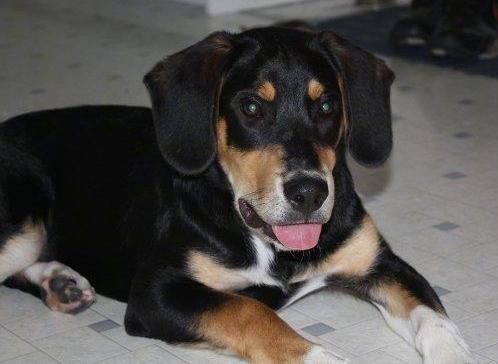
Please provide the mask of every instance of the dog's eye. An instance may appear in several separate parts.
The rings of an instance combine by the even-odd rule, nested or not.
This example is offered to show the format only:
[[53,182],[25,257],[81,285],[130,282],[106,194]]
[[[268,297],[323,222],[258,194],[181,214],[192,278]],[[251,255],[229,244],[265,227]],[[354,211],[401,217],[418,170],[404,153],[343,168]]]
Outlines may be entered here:
[[325,99],[321,101],[320,105],[319,112],[324,115],[330,114],[334,111],[333,102],[329,99]]
[[251,100],[247,100],[242,103],[241,108],[244,114],[251,117],[260,117],[261,115],[261,106],[255,101]]

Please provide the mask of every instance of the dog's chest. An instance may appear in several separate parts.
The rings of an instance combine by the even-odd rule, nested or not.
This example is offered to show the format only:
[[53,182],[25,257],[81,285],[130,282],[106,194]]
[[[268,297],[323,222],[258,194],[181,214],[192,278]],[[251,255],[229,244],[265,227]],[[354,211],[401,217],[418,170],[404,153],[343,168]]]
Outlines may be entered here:
[[243,289],[250,286],[259,285],[282,286],[284,285],[282,281],[271,273],[275,259],[275,253],[265,242],[254,236],[253,243],[254,260],[250,266],[242,268],[229,268],[215,258],[198,252],[191,254],[189,261],[189,266],[193,276],[198,281],[214,289],[231,291]]
[[275,253],[267,244],[257,237],[253,237],[254,248],[255,256],[256,256],[255,263],[248,268],[239,270],[239,273],[246,278],[247,282],[246,286],[255,285],[264,285],[281,286],[282,282],[272,275],[272,269],[275,259]]

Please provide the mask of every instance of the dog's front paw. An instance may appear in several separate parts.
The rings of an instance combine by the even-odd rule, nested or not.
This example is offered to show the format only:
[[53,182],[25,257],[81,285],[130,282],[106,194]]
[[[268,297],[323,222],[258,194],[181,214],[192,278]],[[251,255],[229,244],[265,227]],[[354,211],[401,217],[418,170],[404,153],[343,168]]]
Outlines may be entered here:
[[348,363],[349,361],[340,357],[340,356],[327,350],[321,346],[315,344],[310,351],[305,355],[303,362],[306,364],[331,364]]
[[473,357],[467,345],[453,322],[446,318],[431,321],[422,324],[417,335],[416,344],[423,356],[424,364],[473,364],[478,362]]

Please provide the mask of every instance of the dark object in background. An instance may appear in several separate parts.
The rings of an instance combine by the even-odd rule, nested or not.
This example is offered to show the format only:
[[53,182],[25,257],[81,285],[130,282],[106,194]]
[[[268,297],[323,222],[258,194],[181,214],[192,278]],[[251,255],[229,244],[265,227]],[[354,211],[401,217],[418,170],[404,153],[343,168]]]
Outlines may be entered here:
[[437,57],[431,56],[425,47],[393,47],[389,41],[389,35],[394,26],[399,20],[410,14],[411,9],[406,6],[392,6],[353,14],[348,16],[322,20],[311,24],[319,30],[333,29],[336,33],[357,45],[374,53],[389,57],[402,58],[411,62],[427,64],[458,70],[465,73],[473,75],[479,75],[498,79],[498,58],[483,58],[482,54],[479,61],[469,58]]
[[410,11],[410,16],[399,20],[394,26],[390,34],[390,42],[397,47],[412,46],[427,46],[432,55],[442,57],[470,58],[477,57],[491,48],[496,38],[496,21],[493,9],[495,0],[441,0],[437,1],[427,0],[413,0]]

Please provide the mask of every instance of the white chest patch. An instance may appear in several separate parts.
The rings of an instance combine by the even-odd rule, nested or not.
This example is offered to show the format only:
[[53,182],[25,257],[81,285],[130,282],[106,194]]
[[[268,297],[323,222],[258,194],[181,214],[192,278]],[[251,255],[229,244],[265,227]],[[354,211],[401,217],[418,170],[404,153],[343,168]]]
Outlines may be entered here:
[[190,254],[189,260],[189,264],[193,277],[198,281],[212,288],[222,290],[239,290],[254,285],[264,285],[281,286],[282,284],[270,274],[275,257],[273,250],[263,241],[257,237],[253,237],[253,250],[256,258],[254,264],[247,268],[243,269],[228,268],[214,257],[195,251]]
[[255,264],[249,268],[239,271],[242,276],[246,277],[248,281],[252,283],[252,285],[264,285],[281,286],[280,282],[271,276],[271,268],[275,258],[275,255],[272,249],[266,243],[256,236],[253,236],[254,250],[256,257],[256,264]]

